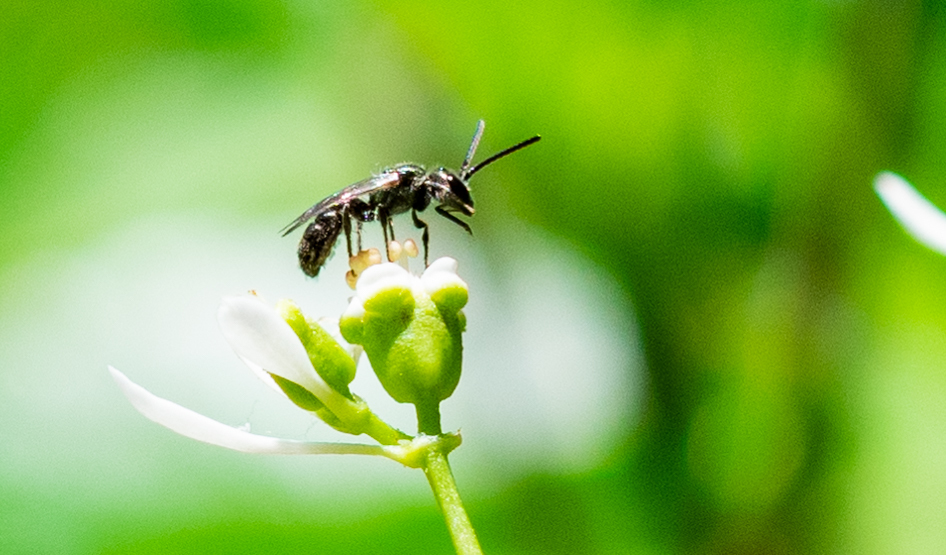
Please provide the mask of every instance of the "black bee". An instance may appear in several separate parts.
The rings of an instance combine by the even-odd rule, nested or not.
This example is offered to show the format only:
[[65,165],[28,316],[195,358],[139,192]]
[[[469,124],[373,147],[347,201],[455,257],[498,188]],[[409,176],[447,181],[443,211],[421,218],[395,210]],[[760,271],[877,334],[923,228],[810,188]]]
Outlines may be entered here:
[[428,172],[421,166],[407,163],[398,165],[377,175],[351,185],[315,204],[282,230],[283,237],[312,219],[303,235],[298,248],[298,256],[301,268],[308,276],[315,277],[330,255],[341,231],[345,231],[348,253],[352,257],[351,228],[354,220],[357,230],[357,249],[361,251],[361,229],[363,223],[378,220],[382,226],[386,247],[394,238],[392,216],[410,211],[415,228],[422,229],[425,266],[428,261],[428,248],[429,236],[427,223],[418,218],[417,213],[424,211],[434,200],[436,212],[472,234],[469,225],[452,214],[458,212],[466,216],[472,216],[474,212],[468,181],[479,170],[497,160],[540,140],[538,135],[504,150],[471,167],[471,162],[485,126],[484,121],[480,120],[467,154],[458,173],[441,167]]

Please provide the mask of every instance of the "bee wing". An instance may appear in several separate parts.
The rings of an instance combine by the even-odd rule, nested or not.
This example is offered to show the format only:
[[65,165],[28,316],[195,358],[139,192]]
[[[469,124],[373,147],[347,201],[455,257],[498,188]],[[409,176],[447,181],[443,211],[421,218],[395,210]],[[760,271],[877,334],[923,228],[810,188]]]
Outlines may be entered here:
[[349,201],[362,195],[381,189],[395,186],[399,182],[400,176],[397,171],[389,170],[377,176],[373,176],[364,180],[354,183],[317,203],[308,209],[297,218],[280,231],[283,236],[287,235],[317,215],[327,210],[345,205]]

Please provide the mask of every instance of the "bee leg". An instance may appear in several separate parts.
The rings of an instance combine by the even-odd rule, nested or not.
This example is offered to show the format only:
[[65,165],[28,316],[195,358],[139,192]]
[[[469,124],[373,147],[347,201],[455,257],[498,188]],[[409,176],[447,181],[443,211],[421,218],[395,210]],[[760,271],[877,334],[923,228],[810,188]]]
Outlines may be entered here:
[[[347,249],[349,258],[353,257],[351,238],[351,218],[349,213],[345,212],[342,217],[343,228],[346,237]],[[359,227],[360,229],[360,222]]]
[[[394,231],[392,218],[388,217],[387,223],[390,235],[391,242],[396,242]],[[390,254],[391,253],[390,248],[390,243],[386,242],[385,246],[389,261],[392,261]]]
[[472,231],[468,224],[458,218],[446,210],[442,206],[438,206],[434,209],[438,212],[437,213],[458,225],[471,235],[472,235]]
[[362,252],[362,228],[363,222],[359,219],[356,224],[357,236],[357,244],[358,252]]
[[[386,210],[378,209],[378,218],[381,224],[384,236],[385,252],[389,252],[389,236],[388,232],[390,224],[390,220]],[[391,230],[391,240],[393,240],[393,227]],[[389,259],[390,262],[390,256]]]
[[414,225],[418,229],[422,229],[422,240],[424,251],[424,262],[426,268],[428,265],[428,251],[429,235],[428,224],[422,220],[419,219],[417,215],[416,210],[412,210],[412,217]]

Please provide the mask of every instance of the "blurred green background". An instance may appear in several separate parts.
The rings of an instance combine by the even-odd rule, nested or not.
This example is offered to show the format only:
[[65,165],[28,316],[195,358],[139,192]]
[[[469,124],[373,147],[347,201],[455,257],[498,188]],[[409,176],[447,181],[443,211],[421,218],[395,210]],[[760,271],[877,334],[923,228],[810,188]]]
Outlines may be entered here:
[[[871,192],[871,179],[880,170],[900,171],[938,205],[946,206],[946,15],[939,2],[338,2],[199,0],[84,2],[3,2],[0,13],[0,553],[451,553],[447,532],[421,474],[384,461],[331,457],[257,457],[225,451],[178,437],[137,415],[109,380],[104,366],[113,364],[156,393],[230,424],[284,437],[329,438],[324,426],[280,403],[247,373],[216,331],[215,312],[221,296],[256,289],[273,300],[290,295],[312,313],[338,314],[345,304],[342,255],[315,281],[305,279],[294,262],[297,237],[280,238],[277,230],[325,195],[396,162],[459,165],[479,117],[488,123],[478,159],[539,132],[544,140],[476,175],[474,239],[431,212],[432,256],[453,255],[472,288],[464,379],[444,408],[444,426],[464,431],[465,442],[451,460],[486,553],[943,553],[946,537],[946,261],[904,235]],[[410,429],[411,409],[363,394],[381,414]]]

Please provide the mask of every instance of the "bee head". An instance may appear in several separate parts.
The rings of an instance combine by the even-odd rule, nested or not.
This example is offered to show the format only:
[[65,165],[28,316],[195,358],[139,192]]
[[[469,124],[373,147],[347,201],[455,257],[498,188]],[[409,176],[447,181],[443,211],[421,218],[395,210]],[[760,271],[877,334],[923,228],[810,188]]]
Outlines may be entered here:
[[471,216],[475,212],[469,187],[465,180],[445,168],[440,168],[431,174],[430,180],[438,200],[447,210],[460,212],[467,216]]

